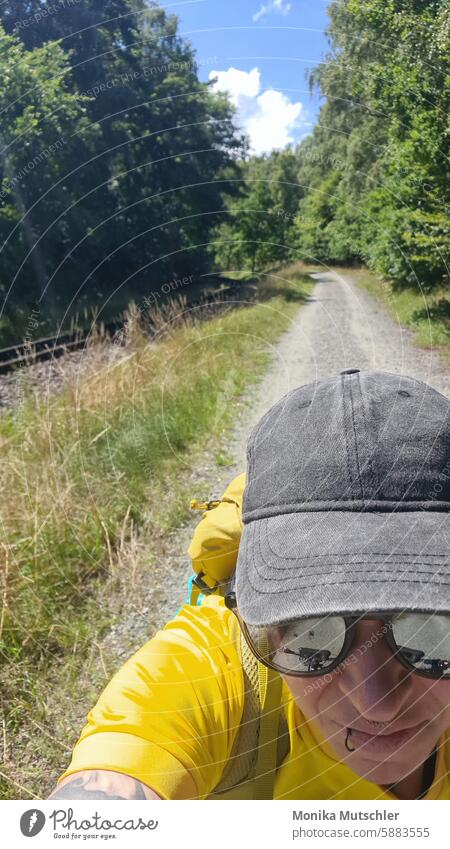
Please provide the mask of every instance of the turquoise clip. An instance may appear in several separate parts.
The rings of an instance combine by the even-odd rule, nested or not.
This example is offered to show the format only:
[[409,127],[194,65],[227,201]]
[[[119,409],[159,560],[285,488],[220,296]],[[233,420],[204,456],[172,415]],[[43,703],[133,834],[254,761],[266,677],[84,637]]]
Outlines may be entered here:
[[[194,573],[188,580],[188,591],[186,601],[185,603],[191,603],[192,586],[194,578],[197,576]],[[202,592],[198,597],[196,602],[196,606],[200,605],[204,596]],[[175,615],[178,615],[182,609],[181,606]]]

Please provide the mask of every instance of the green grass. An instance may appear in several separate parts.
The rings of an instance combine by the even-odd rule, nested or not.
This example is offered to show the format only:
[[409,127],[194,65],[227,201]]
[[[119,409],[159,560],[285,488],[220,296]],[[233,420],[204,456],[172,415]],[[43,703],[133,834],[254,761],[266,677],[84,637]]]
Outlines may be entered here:
[[409,327],[414,331],[416,343],[423,348],[437,348],[446,359],[450,359],[450,290],[442,289],[429,293],[424,293],[411,289],[398,290],[388,281],[380,279],[377,275],[364,268],[361,269],[346,269],[346,273],[353,277],[357,283],[367,290],[373,297],[382,302],[396,322]]
[[233,464],[233,458],[226,454],[225,452],[220,451],[216,453],[215,461],[218,466],[226,467]]
[[[2,529],[0,583],[1,704],[6,764],[0,771],[0,798],[25,798],[32,792],[39,796],[42,791],[42,774],[55,771],[61,751],[46,740],[53,735],[55,719],[48,704],[49,682],[57,680],[63,698],[77,698],[78,675],[97,640],[120,614],[121,595],[129,592],[136,568],[149,568],[157,559],[164,534],[188,518],[190,497],[204,496],[200,486],[192,488],[188,477],[208,445],[219,467],[230,463],[223,443],[235,420],[237,404],[248,386],[261,378],[269,364],[271,347],[288,327],[300,304],[307,298],[314,284],[295,270],[285,269],[267,276],[260,286],[258,303],[229,308],[217,316],[203,321],[184,315],[181,306],[155,319],[161,333],[160,339],[149,344],[136,327],[130,336],[129,358],[69,385],[63,395],[44,403],[28,399],[19,410],[0,419],[1,478],[5,497],[0,507]],[[138,539],[149,541],[145,557],[138,565],[132,553]],[[31,721],[39,722],[44,732],[37,736]]]

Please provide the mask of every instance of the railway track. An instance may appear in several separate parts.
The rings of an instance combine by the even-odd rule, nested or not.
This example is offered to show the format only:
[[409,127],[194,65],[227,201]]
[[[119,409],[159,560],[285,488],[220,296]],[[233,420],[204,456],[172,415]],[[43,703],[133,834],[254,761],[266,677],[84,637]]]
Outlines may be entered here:
[[[0,349],[0,374],[6,374],[20,368],[26,367],[35,363],[59,357],[71,352],[82,349],[92,334],[92,330],[78,330],[72,333],[66,333],[51,337],[47,337],[19,344],[11,347]],[[102,326],[103,331],[112,338],[118,332],[124,327],[125,321],[118,321]]]
[[[80,330],[62,333],[57,336],[43,338],[0,349],[0,375],[11,373],[18,369],[32,365],[36,363],[60,357],[68,353],[82,349],[94,332],[101,330],[101,335],[106,335],[113,339],[125,326],[126,322],[123,320],[92,327],[88,330]],[[224,301],[232,299],[236,296],[236,289],[232,284],[216,290],[206,291],[201,298],[188,302],[187,306],[191,308],[194,306],[217,302],[217,298]],[[254,288],[246,286],[240,289],[240,298],[244,295],[254,297]]]

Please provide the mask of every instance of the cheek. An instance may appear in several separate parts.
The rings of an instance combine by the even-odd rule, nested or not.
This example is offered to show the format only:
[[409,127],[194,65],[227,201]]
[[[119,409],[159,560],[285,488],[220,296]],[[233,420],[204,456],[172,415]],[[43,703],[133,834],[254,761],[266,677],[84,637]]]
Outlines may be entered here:
[[435,708],[444,716],[450,717],[450,681],[446,680],[444,681],[426,681],[423,693],[424,697],[433,701]]
[[304,708],[305,713],[310,714],[312,709],[319,704],[319,702],[325,693],[333,689],[334,682],[334,678],[333,674],[324,674],[326,675],[309,678],[301,678],[292,676],[282,675],[282,676],[294,698],[302,709]]
[[412,711],[416,710],[419,716],[425,716],[437,726],[443,729],[450,725],[450,681],[446,680],[434,680],[413,674],[409,677],[410,688],[407,703]]

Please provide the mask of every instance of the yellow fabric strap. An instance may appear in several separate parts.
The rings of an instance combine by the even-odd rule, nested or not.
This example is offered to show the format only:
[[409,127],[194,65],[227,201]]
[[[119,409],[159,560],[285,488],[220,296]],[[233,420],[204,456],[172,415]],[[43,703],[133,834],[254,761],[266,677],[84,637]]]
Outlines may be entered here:
[[258,671],[261,707],[258,747],[258,754],[255,772],[254,789],[254,799],[273,799],[274,786],[277,763],[278,731],[282,686],[282,680],[280,674],[258,662]]

